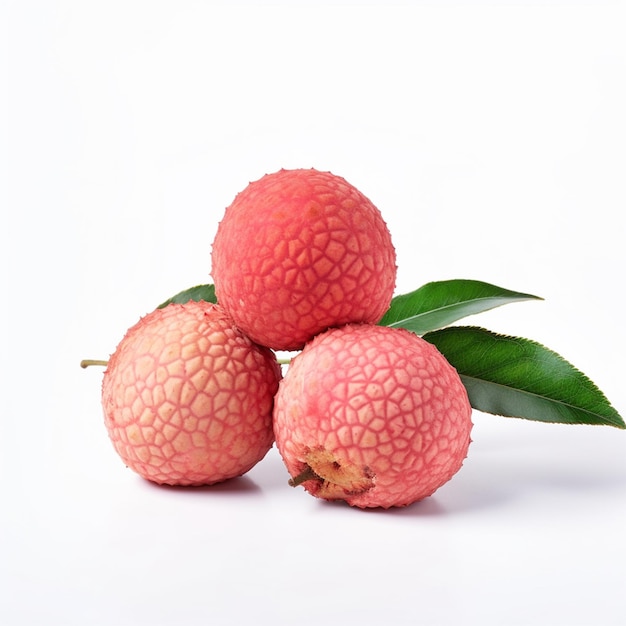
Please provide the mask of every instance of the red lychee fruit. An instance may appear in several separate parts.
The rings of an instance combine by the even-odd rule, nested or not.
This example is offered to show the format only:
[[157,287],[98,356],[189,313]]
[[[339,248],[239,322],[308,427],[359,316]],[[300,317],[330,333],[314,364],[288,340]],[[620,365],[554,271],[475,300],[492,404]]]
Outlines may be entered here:
[[249,184],[226,210],[217,230],[212,249],[212,273],[217,299],[239,327],[255,341],[276,350],[298,350],[316,334],[329,328],[352,322],[377,323],[388,309],[394,291],[396,275],[396,258],[389,231],[379,211],[369,199],[341,177],[312,169],[283,170]]
[[293,360],[281,383],[275,400],[274,425],[277,447],[292,478],[290,482],[293,486],[300,484],[314,496],[327,500],[342,500],[359,508],[404,506],[427,497],[450,479],[460,468],[467,454],[472,426],[470,406],[466,390],[457,372],[433,345],[407,330],[371,325],[349,325],[317,335]]
[[106,427],[115,449],[127,466],[146,479],[161,484],[193,486],[216,483],[244,474],[264,457],[273,444],[272,414],[273,400],[281,375],[280,367],[272,351],[255,344],[238,329],[221,307],[204,302],[191,302],[184,304],[172,304],[147,315],[129,329],[111,357],[103,377],[102,398]]

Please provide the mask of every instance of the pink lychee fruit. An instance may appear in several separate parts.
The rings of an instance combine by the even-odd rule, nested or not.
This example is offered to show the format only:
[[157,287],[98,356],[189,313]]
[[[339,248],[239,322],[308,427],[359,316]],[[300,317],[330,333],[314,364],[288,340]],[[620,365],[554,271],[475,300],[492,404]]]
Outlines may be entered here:
[[467,455],[472,427],[470,406],[466,390],[457,372],[433,345],[407,330],[371,325],[348,325],[319,334],[293,359],[281,383],[275,400],[274,425],[277,447],[292,478],[289,483],[293,486],[301,484],[312,495],[327,500],[342,500],[358,508],[405,506],[429,496],[458,471]]
[[236,328],[229,316],[218,306],[204,302],[190,302],[185,304],[173,304],[150,313],[129,329],[111,357],[103,377],[102,400],[106,428],[116,450],[126,465],[144,478],[159,484],[196,486],[215,483],[244,474],[264,457],[273,444],[272,411],[274,398],[281,375],[280,367],[273,352],[254,343]]
[[217,230],[212,247],[212,275],[218,301],[233,318],[238,326],[255,341],[276,350],[298,350],[316,334],[329,328],[352,322],[377,323],[388,309],[394,290],[397,270],[395,252],[387,226],[375,205],[357,189],[341,177],[312,169],[283,169],[249,184],[226,210]]

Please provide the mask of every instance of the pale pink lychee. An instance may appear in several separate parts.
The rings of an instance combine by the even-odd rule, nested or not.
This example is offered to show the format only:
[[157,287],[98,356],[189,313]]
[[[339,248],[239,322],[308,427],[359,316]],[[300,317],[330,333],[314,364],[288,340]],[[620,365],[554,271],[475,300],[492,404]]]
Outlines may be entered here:
[[186,304],[172,304],[147,315],[129,329],[109,361],[103,378],[102,399],[106,427],[114,447],[126,465],[143,477],[159,484],[182,485],[212,484],[244,474],[263,458],[273,443],[272,416],[273,400],[281,374],[275,355],[269,350],[255,344],[239,330],[219,306],[200,302],[190,302]]
[[409,331],[373,325],[349,325],[317,335],[292,361],[275,398],[274,425],[277,445],[294,485],[301,484],[314,496],[328,500],[343,500],[359,508],[404,506],[429,496],[458,471],[467,455],[472,425],[471,410],[466,390],[457,372],[434,346]]
[[249,184],[226,210],[217,230],[212,249],[212,274],[218,301],[233,318],[238,326],[256,342],[277,350],[301,349],[304,343],[323,330],[351,322],[377,323],[388,309],[394,290],[396,275],[396,258],[389,231],[378,209],[367,197],[341,177],[312,169],[279,170]]

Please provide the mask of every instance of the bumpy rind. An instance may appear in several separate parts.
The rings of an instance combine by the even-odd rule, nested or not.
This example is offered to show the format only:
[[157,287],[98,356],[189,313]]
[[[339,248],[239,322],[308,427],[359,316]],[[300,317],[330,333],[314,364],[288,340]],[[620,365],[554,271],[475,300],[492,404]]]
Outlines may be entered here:
[[232,321],[219,306],[198,302],[174,304],[150,313],[129,329],[110,359],[103,378],[102,399],[106,427],[114,447],[126,465],[143,477],[159,484],[182,485],[200,485],[216,483],[244,474],[263,458],[273,443],[272,414],[273,400],[281,375],[280,367],[272,351],[255,344],[235,327]]
[[277,447],[290,474],[295,478],[310,467],[319,477],[302,481],[305,489],[315,496],[329,500],[342,500],[360,508],[404,506],[427,497],[449,480],[461,467],[468,451],[472,426],[470,406],[466,391],[456,371],[432,345],[407,330],[368,325],[350,325],[317,335],[293,360],[280,386],[275,400],[274,423]]
[[377,323],[388,309],[394,290],[397,270],[395,251],[388,228],[380,212],[368,198],[341,177],[313,169],[279,170],[252,183],[235,198],[219,224],[212,248],[212,275],[218,301],[233,318],[239,327],[255,341],[276,350],[298,350],[315,335],[328,328],[354,322]]

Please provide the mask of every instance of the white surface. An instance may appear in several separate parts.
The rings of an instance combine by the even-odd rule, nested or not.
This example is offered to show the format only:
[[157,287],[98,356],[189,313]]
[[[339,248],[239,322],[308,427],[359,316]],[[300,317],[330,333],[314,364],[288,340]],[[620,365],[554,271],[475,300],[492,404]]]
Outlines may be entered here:
[[152,487],[124,468],[106,437],[99,406],[100,369],[80,370],[81,358],[107,358],[127,328],[170,294],[209,279],[210,243],[225,206],[246,183],[280,167],[318,167],[344,176],[378,204],[389,224],[398,253],[398,294],[432,280],[469,277],[541,295],[545,302],[512,305],[471,320],[493,330],[531,337],[560,352],[592,378],[625,416],[623,307],[626,144],[626,13],[622,2],[496,4],[414,3],[414,7],[275,8],[223,7],[203,2],[17,2],[2,3],[4,73],[0,93],[3,118],[2,189],[2,371],[0,565],[0,623],[7,626],[55,625],[360,624],[608,626],[625,624],[626,433],[614,429],[537,424],[476,414],[470,456],[460,473],[430,499],[403,510],[371,513],[324,503],[286,485],[286,474],[275,450],[245,477],[212,489],[180,490]]

